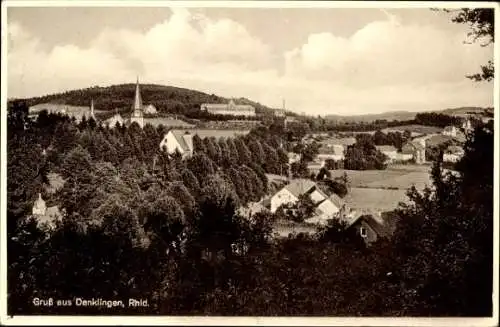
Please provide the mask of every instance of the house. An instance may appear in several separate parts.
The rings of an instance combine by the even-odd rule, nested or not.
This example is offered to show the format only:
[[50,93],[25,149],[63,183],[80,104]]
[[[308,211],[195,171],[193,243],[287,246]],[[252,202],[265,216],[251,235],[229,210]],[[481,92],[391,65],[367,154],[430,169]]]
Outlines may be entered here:
[[181,154],[183,158],[192,156],[194,150],[193,141],[193,134],[188,131],[180,130],[170,130],[163,139],[160,144],[160,149],[165,149],[168,154],[173,154],[177,152]]
[[314,224],[325,225],[328,223],[328,220],[332,219],[336,216],[341,219],[345,219],[346,207],[344,201],[340,197],[333,193],[330,197],[324,200],[317,205],[314,216],[305,220],[306,223],[310,223]]
[[456,137],[458,131],[457,127],[453,126],[447,126],[443,129],[442,134],[445,135],[453,137]]
[[333,144],[335,145],[327,146],[321,146],[318,151],[318,154],[315,160],[320,163],[323,167],[325,164],[326,160],[330,159],[336,161],[341,161],[345,159],[344,152],[344,146],[339,144]]
[[155,106],[151,104],[148,104],[148,105],[144,107],[144,113],[147,114],[157,114],[157,110]]
[[393,162],[391,161],[397,160],[398,155],[397,154],[397,150],[394,146],[386,145],[382,145],[380,146],[376,146],[376,149],[386,155],[388,159],[386,160],[389,162]]
[[124,125],[125,121],[120,114],[117,113],[110,118],[105,121],[105,125],[106,124],[111,128],[117,127],[115,126],[119,123],[122,127]]
[[188,157],[192,155],[193,149],[192,138],[196,135],[202,139],[213,137],[216,139],[225,138],[233,138],[239,136],[243,136],[249,133],[249,130],[226,130],[204,129],[171,129],[164,137],[160,143],[160,149],[166,149],[169,154],[173,154],[178,150],[183,157]]
[[443,154],[443,161],[446,162],[450,162],[455,163],[459,161],[464,155],[464,150],[461,146],[451,145],[446,148],[446,149]]
[[[470,133],[474,129],[472,125],[471,120],[468,116],[463,122],[462,124],[462,128],[465,132],[466,133]],[[482,120],[484,122],[485,122],[483,118]]]
[[288,152],[288,163],[291,164],[300,161],[301,157],[301,155],[297,153],[292,152]]
[[38,198],[34,203],[32,210],[32,216],[36,219],[38,227],[45,227],[54,228],[56,221],[60,220],[62,216],[57,206],[47,207],[45,202],[42,198],[39,192]]
[[281,206],[287,204],[292,204],[298,202],[301,195],[308,194],[313,202],[317,204],[329,197],[319,189],[319,188],[313,181],[305,179],[295,179],[289,184],[284,187],[271,197],[271,212],[274,213]]
[[248,105],[238,105],[231,99],[228,104],[213,104],[207,103],[201,104],[200,109],[214,115],[227,115],[240,116],[244,116],[248,117],[256,115],[254,106]]
[[414,160],[415,163],[420,164],[425,163],[425,146],[422,145],[421,142],[411,141],[406,143],[402,146],[402,150],[400,154],[398,154],[398,160],[404,161],[413,160]]
[[352,228],[356,230],[359,236],[361,236],[367,245],[369,245],[374,242],[381,238],[389,238],[394,232],[396,230],[397,218],[394,214],[388,213],[380,214],[375,213],[371,214],[364,214],[359,216],[350,223],[348,229]]

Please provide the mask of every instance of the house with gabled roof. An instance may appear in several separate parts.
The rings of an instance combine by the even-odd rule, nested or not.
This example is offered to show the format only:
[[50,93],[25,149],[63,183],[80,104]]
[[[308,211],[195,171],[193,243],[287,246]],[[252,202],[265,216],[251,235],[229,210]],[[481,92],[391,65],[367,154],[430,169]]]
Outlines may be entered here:
[[168,154],[174,154],[177,152],[181,154],[183,158],[192,156],[194,150],[193,141],[193,134],[188,131],[180,130],[170,130],[163,139],[160,144],[160,149],[166,150]]
[[398,217],[394,214],[389,212],[385,213],[378,213],[374,212],[372,213],[359,215],[348,223],[348,229],[355,229],[360,237],[364,240],[367,245],[369,245],[382,238],[390,238],[396,230]]
[[423,146],[421,142],[415,141],[410,141],[406,143],[402,146],[401,152],[401,156],[403,160],[408,160],[413,159],[417,164],[421,164],[425,162],[425,146]]
[[283,205],[288,204],[293,204],[298,202],[300,196],[306,194],[310,196],[312,201],[317,204],[324,200],[328,198],[328,197],[313,181],[305,179],[295,179],[288,184],[271,197],[271,212],[274,213],[277,209]]
[[330,219],[337,217],[344,220],[345,215],[348,211],[344,202],[338,195],[332,193],[332,195],[318,204],[315,210],[315,216],[305,219],[305,222],[310,223],[322,225],[326,225]]

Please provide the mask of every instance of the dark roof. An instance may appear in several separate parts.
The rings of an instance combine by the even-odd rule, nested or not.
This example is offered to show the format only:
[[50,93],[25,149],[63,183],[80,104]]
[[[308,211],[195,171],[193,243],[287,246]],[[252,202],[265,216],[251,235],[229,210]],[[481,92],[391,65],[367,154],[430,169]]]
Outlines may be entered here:
[[393,235],[395,231],[397,226],[398,218],[395,214],[388,212],[386,213],[382,213],[380,219],[376,219],[372,214],[360,215],[358,218],[351,222],[350,227],[362,221],[369,225],[380,237],[389,237]]
[[291,193],[298,198],[301,195],[306,193],[310,191],[316,186],[314,182],[310,180],[304,179],[295,179],[289,184],[284,187]]

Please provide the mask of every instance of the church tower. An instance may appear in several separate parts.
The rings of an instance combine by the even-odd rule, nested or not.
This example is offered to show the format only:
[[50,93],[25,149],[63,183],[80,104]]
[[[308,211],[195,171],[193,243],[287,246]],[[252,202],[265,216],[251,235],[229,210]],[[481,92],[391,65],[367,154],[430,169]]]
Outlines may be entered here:
[[140,95],[139,81],[137,77],[135,95],[134,102],[132,108],[132,112],[130,120],[130,123],[137,122],[142,129],[144,125],[143,108],[141,94]]
[[96,120],[94,112],[94,103],[92,98],[91,100],[90,113],[90,117],[94,119],[95,120]]

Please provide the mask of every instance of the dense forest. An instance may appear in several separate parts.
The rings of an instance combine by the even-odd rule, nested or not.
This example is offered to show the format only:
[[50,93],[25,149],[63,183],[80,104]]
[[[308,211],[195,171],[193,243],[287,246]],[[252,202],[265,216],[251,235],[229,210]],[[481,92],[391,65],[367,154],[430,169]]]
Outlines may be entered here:
[[[67,313],[195,315],[348,315],[417,316],[440,315],[478,316],[491,314],[493,190],[493,141],[492,124],[478,127],[466,144],[466,154],[456,167],[458,174],[444,174],[438,157],[433,172],[435,192],[409,190],[412,203],[396,210],[400,223],[393,239],[380,241],[368,248],[334,220],[315,235],[275,239],[271,237],[272,216],[263,213],[247,218],[238,213],[241,204],[259,200],[267,191],[266,172],[279,173],[287,162],[280,133],[262,126],[246,136],[231,140],[195,139],[195,155],[183,161],[180,156],[166,157],[157,145],[165,131],[147,126],[142,130],[135,125],[111,130],[98,125],[92,120],[77,124],[66,117],[41,113],[35,122],[28,119],[23,102],[14,102],[9,109],[8,124],[8,310],[9,314],[42,314]],[[113,299],[148,298],[149,308],[92,308],[56,306],[48,307],[33,306],[34,297],[66,299],[74,302],[75,297]],[[64,208],[64,219],[53,229],[39,228],[29,213],[39,191],[49,204]],[[55,192],[47,192],[49,172],[56,172],[64,178],[65,184]]]
[[[96,110],[113,111],[129,111],[134,98],[136,84],[121,84],[104,87],[95,86],[88,88],[26,99],[27,104],[30,106],[42,103],[54,103],[78,106],[88,106],[91,98],[93,98]],[[198,91],[177,87],[152,84],[140,84],[142,98],[145,104],[153,104],[160,113],[181,114],[188,116],[192,118],[197,118],[202,103],[228,103],[228,99],[212,94],[211,95]],[[272,114],[272,109],[253,101],[243,98],[234,99],[236,104],[247,104],[252,105],[256,108],[256,112],[262,114]]]

